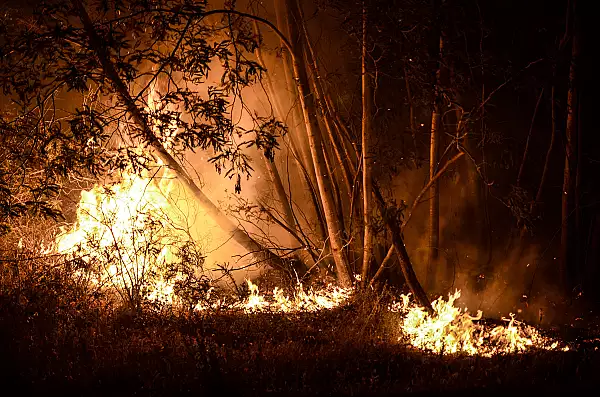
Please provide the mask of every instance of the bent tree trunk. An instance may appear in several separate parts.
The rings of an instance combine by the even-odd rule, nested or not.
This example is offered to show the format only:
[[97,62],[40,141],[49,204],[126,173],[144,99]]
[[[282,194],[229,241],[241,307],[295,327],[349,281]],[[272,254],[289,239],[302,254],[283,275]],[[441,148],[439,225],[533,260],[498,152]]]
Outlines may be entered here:
[[174,171],[180,181],[190,190],[212,219],[239,244],[254,255],[260,262],[264,262],[275,268],[288,269],[281,258],[262,246],[228,219],[219,209],[202,191],[195,183],[185,170],[165,149],[162,144],[154,134],[143,116],[141,111],[131,96],[128,89],[119,76],[105,47],[98,37],[92,22],[86,10],[80,0],[71,0],[84,27],[91,47],[96,54],[103,70],[115,90],[135,123],[142,131],[144,137],[156,154],[170,169]]
[[431,314],[433,313],[433,309],[427,295],[420,284],[412,266],[410,259],[403,241],[400,227],[390,212],[386,205],[382,195],[377,186],[373,183],[373,191],[380,211],[386,225],[392,236],[393,246],[398,256],[402,273],[407,283],[417,302]]
[[302,109],[311,153],[315,168],[316,178],[328,231],[328,236],[339,282],[342,286],[347,287],[352,284],[344,251],[342,226],[338,218],[332,191],[331,180],[327,178],[328,174],[323,153],[323,143],[317,119],[317,112],[313,96],[309,89],[307,73],[301,58],[303,43],[303,38],[298,29],[298,24],[300,20],[300,13],[297,2],[293,0],[285,0],[289,15],[288,22],[292,47],[292,60],[294,76]]

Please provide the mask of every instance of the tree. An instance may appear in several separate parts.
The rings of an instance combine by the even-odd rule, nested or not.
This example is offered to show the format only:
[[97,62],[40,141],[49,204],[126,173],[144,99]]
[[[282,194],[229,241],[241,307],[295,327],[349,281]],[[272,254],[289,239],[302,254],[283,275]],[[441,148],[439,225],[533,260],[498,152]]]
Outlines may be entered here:
[[[217,170],[234,179],[236,191],[241,190],[242,176],[249,176],[252,168],[242,148],[253,146],[264,151],[267,157],[272,158],[277,144],[276,137],[284,132],[282,124],[272,119],[255,118],[254,128],[249,131],[234,123],[230,116],[229,96],[241,97],[241,89],[259,80],[262,69],[257,63],[242,56],[243,52],[251,52],[257,45],[243,28],[230,31],[229,38],[201,21],[206,15],[204,2],[192,5],[185,2],[174,2],[164,9],[161,2],[133,1],[126,7],[120,3],[88,2],[87,7],[79,0],[70,2],[46,1],[38,3],[31,16],[8,24],[4,33],[2,85],[15,110],[11,117],[3,118],[3,125],[17,128],[24,119],[38,112],[35,128],[53,133],[38,150],[50,152],[50,158],[66,160],[61,170],[64,177],[83,168],[95,175],[122,165],[124,161],[143,165],[144,160],[126,147],[146,147],[168,167],[173,170],[215,221],[246,249],[276,267],[286,267],[282,259],[263,247],[229,220],[204,194],[181,164],[187,150],[212,148],[214,155],[211,159]],[[169,81],[167,91],[159,93],[161,106],[171,110],[158,114],[146,109],[145,98],[151,85],[160,78]],[[197,86],[208,79],[211,62],[217,61],[223,69],[219,87],[209,87],[206,100]],[[66,112],[52,108],[49,113],[39,113],[40,106],[54,102],[60,96],[75,101],[75,111]],[[170,150],[165,149],[166,137],[157,135],[149,125],[158,125],[157,130],[163,132],[174,124],[178,132],[170,138]],[[125,147],[120,149],[110,145],[116,136]],[[78,144],[79,154],[69,150],[71,140]],[[88,13],[88,9],[95,10],[94,22]],[[72,14],[79,18],[81,25],[74,24]]]
[[373,175],[373,162],[371,120],[373,116],[371,110],[372,94],[369,70],[368,66],[367,33],[368,16],[366,7],[363,0],[362,31],[362,49],[361,53],[362,79],[362,156],[363,171],[362,173],[363,181],[363,210],[364,244],[362,270],[361,274],[363,285],[367,282],[370,266],[373,259],[373,245],[374,241],[372,221],[372,197],[371,192],[373,189],[372,181]]
[[344,252],[342,238],[342,226],[337,216],[337,212],[333,201],[331,180],[326,177],[327,173],[323,151],[324,150],[323,141],[316,117],[316,109],[313,96],[309,95],[310,91],[305,67],[298,55],[302,53],[305,40],[300,33],[298,27],[301,17],[297,2],[293,0],[287,0],[286,4],[289,15],[288,19],[293,58],[293,70],[304,118],[304,122],[307,133],[313,162],[315,166],[315,173],[328,231],[328,236],[336,269],[337,275],[341,285],[346,286],[351,285],[347,259]]
[[577,20],[576,0],[570,1],[573,28],[571,39],[571,55],[569,71],[569,82],[567,100],[567,114],[565,134],[565,152],[562,193],[561,220],[561,239],[560,270],[562,285],[566,292],[570,292],[575,279],[576,259],[575,249],[577,237],[575,233],[575,217],[573,213],[577,210],[575,206],[579,192],[576,188],[576,179],[578,159],[578,131],[577,122],[578,100],[578,65],[580,53],[579,40],[579,28]]

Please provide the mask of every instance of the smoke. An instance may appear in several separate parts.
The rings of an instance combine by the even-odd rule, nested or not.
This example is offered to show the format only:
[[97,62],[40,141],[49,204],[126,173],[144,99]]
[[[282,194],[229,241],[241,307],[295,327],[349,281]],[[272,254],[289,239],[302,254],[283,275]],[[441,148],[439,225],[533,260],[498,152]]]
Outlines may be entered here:
[[[474,312],[481,309],[486,317],[499,319],[513,313],[520,319],[537,324],[550,324],[563,315],[557,309],[563,297],[549,278],[548,265],[556,261],[536,244],[518,244],[519,236],[511,237],[511,219],[509,210],[492,198],[488,198],[488,209],[492,214],[489,226],[485,222],[483,195],[476,194],[477,180],[470,177],[464,157],[440,179],[440,249],[435,281],[427,292],[430,298],[446,297],[457,289],[463,292],[457,304]],[[418,206],[404,231],[406,245],[417,275],[424,287],[428,285],[428,202],[426,196],[423,202]],[[427,177],[427,170],[421,169],[403,171],[394,181],[395,200],[403,199],[410,205],[422,188]]]

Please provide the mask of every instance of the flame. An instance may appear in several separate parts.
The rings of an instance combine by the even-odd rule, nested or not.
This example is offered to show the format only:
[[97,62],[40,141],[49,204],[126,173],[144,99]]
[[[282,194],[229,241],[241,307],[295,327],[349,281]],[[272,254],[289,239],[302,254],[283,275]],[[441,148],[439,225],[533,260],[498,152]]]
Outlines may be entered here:
[[285,295],[282,289],[275,287],[272,293],[271,299],[267,299],[259,293],[259,287],[249,280],[246,280],[250,293],[246,299],[235,306],[247,313],[262,312],[279,312],[283,313],[306,312],[314,312],[326,309],[332,309],[346,303],[354,291],[352,288],[342,288],[333,284],[329,284],[322,289],[315,290],[311,288],[306,291],[300,282],[296,287],[292,297]]
[[[58,253],[82,260],[86,263],[87,271],[93,274],[91,281],[102,287],[112,287],[124,297],[133,298],[135,294],[143,299],[172,304],[174,295],[174,283],[179,278],[177,274],[168,280],[164,276],[167,269],[177,261],[177,250],[192,240],[190,218],[197,213],[193,200],[188,200],[186,191],[176,180],[175,175],[159,160],[152,162],[146,161],[147,169],[139,171],[128,168],[121,170],[116,182],[104,185],[96,184],[92,189],[82,191],[76,213],[77,219],[72,228],[62,230],[55,240],[55,249]],[[167,151],[172,152],[177,128],[174,122],[166,128],[153,127]],[[154,115],[161,112],[157,103],[155,87],[152,87],[148,96],[147,110]],[[144,160],[144,147],[129,148]]]
[[[143,172],[122,171],[118,181],[107,185],[95,185],[92,189],[82,192],[77,211],[77,221],[70,229],[62,231],[55,240],[55,251],[84,261],[86,270],[79,270],[78,275],[91,269],[92,282],[99,286],[112,288],[126,298],[136,294],[143,299],[170,304],[176,303],[175,288],[179,273],[167,278],[165,270],[178,260],[177,249],[183,245],[195,242],[190,232],[190,216],[198,215],[198,210],[170,170],[158,162]],[[503,353],[520,353],[532,348],[558,349],[558,342],[543,336],[534,328],[517,321],[512,313],[504,326],[490,327],[477,322],[483,317],[480,310],[475,317],[453,305],[462,293],[458,290],[445,301],[440,297],[432,303],[434,314],[430,315],[425,309],[411,302],[409,295],[401,295],[401,301],[390,306],[390,311],[403,313],[400,325],[405,339],[416,348],[443,354],[462,354],[488,356]],[[209,304],[212,287],[207,292],[206,299],[195,306],[195,310],[202,311],[218,308],[241,309],[244,313],[271,312],[289,313],[310,312],[335,308],[346,303],[354,292],[353,288],[343,288],[330,284],[320,290],[306,289],[299,283],[290,297],[281,289],[276,287],[269,296],[261,295],[258,286],[247,279],[249,294],[245,300],[230,303],[220,300]],[[178,131],[174,124],[161,137],[167,151],[173,151],[173,137]],[[147,104],[150,111],[157,111],[153,90]]]
[[[394,312],[400,312],[403,316],[400,325],[403,335],[400,340],[405,339],[415,348],[440,354],[458,354],[477,355],[489,357],[498,354],[506,354],[521,353],[533,348],[551,350],[557,349],[559,345],[558,341],[553,340],[540,334],[538,330],[515,320],[514,315],[510,313],[510,318],[501,318],[508,324],[492,327],[476,322],[482,318],[482,312],[478,311],[476,316],[471,316],[466,309],[462,310],[454,305],[455,301],[461,297],[461,290],[456,290],[454,294],[449,294],[447,302],[441,297],[432,302],[434,312],[431,316],[424,308],[411,302],[409,295],[401,295],[402,300],[391,305],[390,310]],[[568,346],[562,349],[568,351]]]
[[143,298],[155,301],[171,302],[173,295],[173,283],[166,281],[156,268],[165,268],[176,259],[176,248],[189,238],[180,215],[174,210],[169,196],[173,189],[173,177],[167,169],[160,169],[151,176],[148,170],[139,175],[132,172],[122,172],[119,182],[108,185],[96,185],[88,191],[82,191],[77,210],[77,221],[70,230],[64,230],[56,237],[56,248],[57,252],[81,259],[89,266],[98,268],[91,269],[94,276],[92,281],[101,286],[111,286],[123,293],[136,293],[135,288],[144,288]]

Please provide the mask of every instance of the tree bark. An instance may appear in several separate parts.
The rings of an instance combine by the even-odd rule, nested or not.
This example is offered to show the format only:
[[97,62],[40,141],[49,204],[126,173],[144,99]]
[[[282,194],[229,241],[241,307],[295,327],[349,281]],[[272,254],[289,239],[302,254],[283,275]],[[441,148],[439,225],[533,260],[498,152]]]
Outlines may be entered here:
[[[292,206],[284,187],[279,173],[275,163],[264,156],[262,156],[271,181],[275,189],[281,209],[283,213],[286,225],[290,230],[294,231],[294,234],[302,228],[293,212]],[[282,121],[285,116],[280,102],[275,92],[268,70],[265,77],[266,83],[266,88],[267,94],[274,103],[274,111]],[[305,250],[301,250],[296,254],[302,263],[306,265],[306,268],[310,268],[315,264],[311,256]],[[260,47],[255,48],[255,54],[260,65],[266,69],[266,65],[264,61]],[[260,31],[255,20],[254,27],[256,34],[260,34]],[[292,243],[295,244],[292,248],[298,248],[298,244]],[[292,236],[290,236],[291,240],[297,240]],[[305,269],[297,269],[300,270],[307,270]]]
[[[556,131],[555,86],[553,81],[550,94],[551,96],[551,133],[548,148],[546,154],[543,168],[534,202],[530,205],[530,212],[534,219],[538,211],[537,207],[542,201],[542,196],[547,178],[550,165],[551,156],[553,151],[555,141]],[[526,228],[524,225],[521,229],[521,246],[523,246],[522,241],[526,233]]]
[[[298,92],[293,77],[295,76],[292,63],[289,57],[301,56],[302,52],[294,54],[291,53],[292,49],[289,48],[290,53],[283,52],[282,57],[285,81],[292,108],[292,116],[294,124],[294,132],[296,137],[301,139],[306,136],[306,131],[302,111],[298,105],[300,101],[298,97]],[[291,37],[290,29],[291,23],[287,14],[286,5],[283,0],[273,0],[277,23],[279,30],[288,36],[286,37]],[[305,142],[298,142],[299,149],[306,168],[309,174],[312,183],[316,183],[316,175],[314,163],[310,153],[310,149]],[[285,47],[282,40],[282,49]],[[294,45],[297,43],[290,43]]]
[[[318,199],[315,186],[316,182],[316,176],[314,163],[309,150],[303,137],[307,136],[302,112],[298,105],[300,103],[297,90],[293,78],[295,76],[293,68],[291,64],[290,57],[295,58],[291,48],[280,37],[281,47],[288,50],[289,54],[285,51],[281,54],[287,91],[290,97],[291,112],[294,126],[290,134],[290,141],[293,151],[295,151],[294,157],[300,166],[302,173],[302,177],[309,192],[314,205],[319,237],[326,243],[324,247],[327,247],[327,237],[325,217],[323,211],[322,206]],[[274,6],[278,29],[290,38],[288,18],[285,3],[280,0],[274,0]]]
[[135,103],[128,90],[118,74],[105,47],[98,36],[87,12],[80,0],[71,0],[88,36],[91,46],[97,57],[106,76],[125,105],[128,112],[137,126],[142,130],[144,138],[157,155],[170,169],[174,171],[180,181],[190,190],[212,219],[239,244],[258,258],[260,262],[265,262],[276,268],[287,269],[287,267],[282,259],[258,243],[245,232],[240,229],[223,214],[219,209],[202,191],[195,183],[185,170],[166,150],[154,134],[145,119],[142,112]]
[[[464,155],[464,152],[460,152],[445,163],[443,167],[437,172],[433,179],[430,179],[426,185],[417,196],[413,202],[401,227],[400,228],[400,232],[403,232],[408,222],[411,218],[415,208],[416,208],[424,194],[430,189],[431,185],[437,181],[449,167],[451,165]],[[393,251],[395,246],[391,245],[386,255],[386,259]],[[382,268],[385,264],[385,258],[377,272],[376,275],[382,271]]]
[[377,186],[373,183],[373,191],[380,211],[388,229],[392,236],[393,246],[398,256],[399,261],[402,273],[407,283],[417,302],[431,314],[433,313],[433,309],[427,295],[423,289],[417,278],[411,263],[402,238],[400,227],[394,218],[390,213],[380,192]]
[[293,70],[303,115],[313,162],[315,166],[316,178],[328,230],[328,235],[337,275],[340,285],[348,287],[352,284],[348,268],[347,260],[343,248],[343,230],[338,218],[333,198],[331,181],[327,176],[327,171],[323,154],[323,143],[316,116],[317,114],[313,96],[309,89],[308,78],[304,64],[300,58],[303,46],[303,39],[298,29],[300,18],[299,4],[294,0],[286,0],[288,11],[288,23],[293,51],[292,58]]
[[362,54],[361,58],[362,68],[362,159],[363,167],[362,171],[363,187],[363,223],[364,233],[363,242],[364,246],[363,253],[363,259],[361,275],[361,285],[366,285],[371,262],[373,258],[373,242],[374,234],[371,220],[372,206],[372,173],[373,163],[372,146],[371,127],[372,107],[371,103],[372,99],[372,92],[370,78],[367,63],[368,52],[367,49],[367,13],[364,0],[363,0],[362,21]]
[[352,174],[351,169],[352,165],[347,153],[343,154],[340,149],[345,149],[343,142],[335,135],[333,117],[326,103],[325,92],[322,82],[322,78],[317,59],[303,15],[301,8],[300,10],[302,29],[306,46],[305,50],[307,54],[308,60],[313,72],[313,85],[318,107],[321,111],[324,126],[332,149],[343,171],[344,183],[349,198],[352,192],[351,184],[352,178]]
[[[579,56],[579,46],[578,27],[575,20],[573,22],[573,30],[571,55],[569,75],[569,87],[567,97],[567,119],[565,133],[565,158],[563,176],[562,203],[561,210],[561,243],[560,266],[560,273],[562,285],[566,292],[570,292],[572,287],[574,262],[573,257],[574,252],[573,248],[575,237],[572,213],[574,208],[575,196],[576,192],[575,187],[575,180],[577,160],[576,158],[577,148],[577,122],[576,118],[577,104],[577,64]],[[576,11],[575,6],[576,1],[572,0],[572,13],[575,19]]]
[[[430,188],[431,194],[429,205],[428,237],[429,243],[427,281],[427,285],[430,290],[434,287],[436,279],[437,265],[439,253],[439,182],[433,181]],[[440,90],[441,64],[441,56],[443,49],[443,39],[440,34],[439,43],[439,53],[438,66],[435,77],[434,98],[434,103],[432,113],[430,147],[429,176],[431,182],[436,173],[439,163],[439,147],[441,120],[441,94]]]
[[408,76],[408,72],[405,61],[403,66],[407,98],[409,109],[409,124],[413,143],[414,157],[413,162],[416,168],[418,166],[418,154],[417,133],[417,129],[415,124],[414,107],[410,85],[410,82]]

